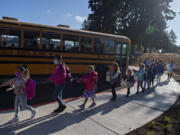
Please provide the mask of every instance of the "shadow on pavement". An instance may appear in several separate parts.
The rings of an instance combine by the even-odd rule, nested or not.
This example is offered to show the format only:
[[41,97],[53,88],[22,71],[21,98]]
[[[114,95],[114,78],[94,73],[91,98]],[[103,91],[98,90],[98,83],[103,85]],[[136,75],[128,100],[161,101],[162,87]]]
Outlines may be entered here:
[[[75,110],[70,113],[66,112],[62,114],[55,114],[53,113],[36,119],[30,120],[26,120],[18,122],[19,123],[9,125],[5,124],[0,126],[0,135],[4,135],[2,134],[9,135],[13,135],[17,134],[19,135],[34,134],[38,134],[47,135],[58,132],[70,126],[74,125],[78,123],[84,122],[84,120],[91,119],[92,119],[91,116],[92,116],[99,113],[99,115],[104,115],[104,117],[106,117],[105,115],[109,113],[115,109],[119,108],[132,101],[132,100],[136,100],[136,98],[137,95],[132,95],[128,98],[125,98],[128,100],[123,100],[122,96],[120,93],[121,97],[120,95],[115,102],[106,102],[95,107],[90,109],[82,110],[76,109],[75,107],[71,106],[72,109]],[[150,94],[153,93],[156,86],[155,86],[148,90],[147,90],[141,95],[138,97],[142,96],[145,97],[145,96]],[[163,82],[162,81],[161,85],[167,85],[167,81]],[[153,100],[153,96],[152,98],[146,99],[149,100]],[[137,100],[141,100],[139,99],[137,99]],[[19,131],[18,132],[18,133],[15,132]]]

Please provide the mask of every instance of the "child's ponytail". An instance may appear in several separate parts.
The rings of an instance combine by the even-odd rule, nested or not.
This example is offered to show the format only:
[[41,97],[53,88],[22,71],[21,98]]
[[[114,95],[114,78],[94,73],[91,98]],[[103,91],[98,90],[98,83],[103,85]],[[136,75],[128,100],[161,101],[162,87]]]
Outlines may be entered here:
[[28,68],[27,65],[23,64],[22,66],[23,66],[25,70],[24,71],[25,77],[28,81],[30,78],[30,73]]

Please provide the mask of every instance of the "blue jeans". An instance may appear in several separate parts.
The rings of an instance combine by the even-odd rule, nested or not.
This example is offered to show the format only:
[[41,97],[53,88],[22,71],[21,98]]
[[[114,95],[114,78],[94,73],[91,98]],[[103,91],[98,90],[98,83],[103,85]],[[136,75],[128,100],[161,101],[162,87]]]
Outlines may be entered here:
[[143,88],[141,89],[144,90],[143,85],[143,81],[137,81],[137,92],[139,92],[139,87]]
[[56,85],[53,93],[53,99],[56,99],[58,102],[59,103],[59,107],[63,106],[64,104],[62,100],[62,94],[64,87],[65,89],[66,84],[65,83],[63,84]]
[[146,89],[146,85],[147,85],[149,89],[150,87],[150,80],[145,80],[144,83],[144,89]]

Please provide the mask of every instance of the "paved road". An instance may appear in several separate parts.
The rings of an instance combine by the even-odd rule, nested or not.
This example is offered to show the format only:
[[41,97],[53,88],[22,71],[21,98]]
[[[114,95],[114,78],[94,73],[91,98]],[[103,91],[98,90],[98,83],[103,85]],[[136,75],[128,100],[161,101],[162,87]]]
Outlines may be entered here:
[[161,85],[155,87],[149,90],[146,90],[144,94],[135,95],[136,90],[136,86],[134,86],[131,92],[131,95],[128,99],[126,96],[126,89],[118,91],[118,97],[116,102],[108,102],[111,97],[111,93],[102,93],[98,94],[96,99],[97,103],[96,107],[89,109],[88,107],[92,101],[90,99],[88,103],[85,110],[79,110],[78,106],[83,102],[83,99],[79,99],[71,101],[66,101],[67,108],[65,112],[61,114],[55,114],[50,112],[57,107],[57,103],[50,104],[36,107],[38,109],[38,113],[35,119],[31,120],[27,120],[30,116],[30,112],[24,111],[20,113],[21,121],[15,124],[7,125],[6,122],[12,118],[15,112],[9,111],[0,112],[0,135],[57,135],[90,135],[94,134],[99,135],[118,135],[125,134],[151,121],[160,115],[174,104],[180,93],[180,87],[177,82],[175,82],[173,78],[170,82],[164,81],[168,76],[164,75]]

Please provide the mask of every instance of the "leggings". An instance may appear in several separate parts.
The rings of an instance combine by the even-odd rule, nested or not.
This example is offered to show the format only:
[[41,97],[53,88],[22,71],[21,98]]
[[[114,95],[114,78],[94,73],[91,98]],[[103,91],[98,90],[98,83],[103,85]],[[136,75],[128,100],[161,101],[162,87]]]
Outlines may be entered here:
[[168,73],[168,79],[171,79],[173,73]]
[[25,109],[31,111],[32,113],[36,110],[28,105],[27,104],[27,96],[25,95],[16,95],[15,100],[15,105],[14,103],[15,111],[15,118],[18,118],[18,116],[20,109],[20,105]]
[[149,89],[150,87],[150,80],[146,80],[145,82],[144,80],[144,89],[146,89],[146,85],[147,85]]
[[113,99],[117,98],[116,97],[116,93],[115,89],[116,87],[116,83],[113,83],[111,86]]

